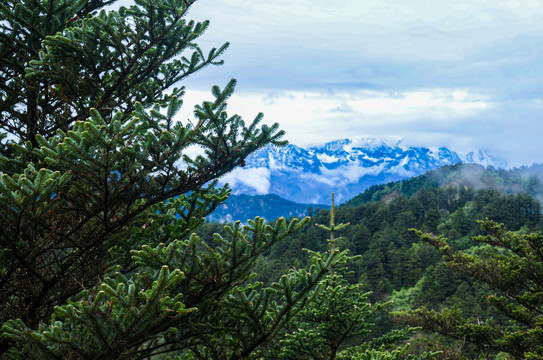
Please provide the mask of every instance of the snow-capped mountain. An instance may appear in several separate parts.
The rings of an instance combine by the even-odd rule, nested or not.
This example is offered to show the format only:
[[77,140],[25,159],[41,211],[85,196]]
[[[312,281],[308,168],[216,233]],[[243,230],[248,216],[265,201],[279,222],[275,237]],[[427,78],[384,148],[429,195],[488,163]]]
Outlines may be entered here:
[[467,153],[464,157],[464,161],[462,162],[469,163],[474,163],[482,165],[486,167],[488,166],[492,166],[496,168],[503,168],[507,167],[506,162],[496,157],[481,150],[471,151]]
[[468,153],[463,159],[455,152],[443,147],[435,149],[420,147],[403,147],[400,142],[390,145],[373,137],[355,140],[346,139],[330,142],[320,147],[314,147],[306,149],[293,145],[282,147],[267,147],[256,152],[247,159],[245,167],[236,169],[221,179],[224,183],[228,182],[235,194],[261,195],[268,194],[276,194],[283,198],[300,203],[327,203],[333,191],[338,202],[345,201],[360,193],[372,185],[395,181],[420,175],[432,169],[461,162],[478,163],[485,165],[502,166],[497,160],[481,151]]

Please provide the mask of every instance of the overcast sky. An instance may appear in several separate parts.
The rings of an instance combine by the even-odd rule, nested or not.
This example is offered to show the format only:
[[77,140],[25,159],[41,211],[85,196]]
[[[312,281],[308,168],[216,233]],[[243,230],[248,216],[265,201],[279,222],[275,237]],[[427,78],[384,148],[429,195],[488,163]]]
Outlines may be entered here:
[[236,94],[231,100],[229,110],[249,120],[262,111],[267,122],[279,122],[291,143],[301,146],[315,145],[341,138],[375,136],[401,140],[403,144],[429,147],[446,146],[462,154],[473,149],[484,149],[507,160],[510,166],[528,165],[543,160],[543,0],[507,1],[452,0],[199,0],[188,14],[190,18],[212,21],[200,43],[205,50],[229,41],[232,45],[224,55],[225,65],[200,71],[187,81],[186,105],[209,98],[209,89],[214,84],[224,86],[230,78],[239,79]]

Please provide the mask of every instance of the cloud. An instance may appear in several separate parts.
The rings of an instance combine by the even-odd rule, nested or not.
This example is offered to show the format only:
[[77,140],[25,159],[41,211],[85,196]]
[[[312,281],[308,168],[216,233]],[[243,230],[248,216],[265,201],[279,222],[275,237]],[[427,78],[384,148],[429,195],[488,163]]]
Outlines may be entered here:
[[216,83],[224,83],[234,76],[249,90],[286,90],[363,89],[412,90],[442,88],[466,88],[472,91],[528,94],[543,76],[541,43],[543,39],[543,28],[539,25],[543,13],[543,3],[537,0],[515,1],[483,1],[461,0],[431,3],[425,0],[393,0],[384,2],[305,0],[292,1],[280,0],[273,1],[199,0],[188,15],[197,19],[211,19],[211,26],[200,41],[205,50],[229,40],[232,47],[224,54],[225,66],[210,68],[191,77],[187,83],[206,90]]
[[350,105],[344,102],[345,103],[338,104],[340,105],[335,108],[331,109],[330,112],[347,113],[354,113],[355,111]]
[[543,3],[538,0],[455,1],[430,3],[426,0],[355,1],[299,0],[295,1],[199,0],[188,15],[197,19],[210,19],[212,24],[200,42],[205,50],[229,40],[232,47],[224,54],[225,66],[209,68],[192,76],[187,82],[187,105],[190,97],[210,98],[208,89],[214,84],[224,85],[232,76],[238,79],[238,93],[231,99],[229,111],[241,114],[247,122],[259,112],[264,112],[266,123],[279,122],[292,143],[302,146],[314,145],[348,137],[373,136],[395,136],[412,146],[446,146],[460,153],[482,148],[506,159],[512,167],[539,161],[543,148],[540,137],[543,132],[543,107],[539,100],[543,98],[543,49],[543,29],[540,23],[543,13]]
[[[426,89],[426,90],[395,92],[362,90],[349,92],[341,91],[313,91],[309,92],[299,91],[286,91],[282,93],[274,93],[272,102],[267,92],[238,92],[229,101],[228,112],[240,114],[247,122],[259,112],[264,112],[266,123],[278,122],[286,132],[295,145],[305,146],[335,139],[358,137],[376,134],[383,135],[398,136],[397,131],[412,131],[417,127],[429,131],[438,129],[445,130],[460,125],[464,119],[473,117],[491,109],[494,105],[488,98],[477,93],[471,93],[464,89]],[[188,90],[184,99],[185,107],[180,118],[191,118],[192,105],[210,98],[207,92]]]
[[264,195],[269,193],[270,183],[270,170],[266,168],[237,168],[220,179],[220,183],[229,183],[231,187],[242,188],[248,188],[254,190],[257,195]]
[[377,175],[385,170],[386,164],[384,163],[377,166],[369,167],[363,167],[356,164],[351,164],[334,169],[327,169],[321,166],[322,177],[325,179],[334,179],[329,185],[344,186],[350,183],[355,183],[361,178],[368,175]]
[[[540,137],[543,132],[541,117],[543,110],[543,101],[536,99],[498,99],[465,89],[436,88],[413,91],[378,91],[374,90],[340,91],[294,91],[270,92],[237,91],[230,100],[228,110],[230,115],[237,113],[248,123],[260,112],[264,112],[264,123],[278,122],[287,133],[286,138],[293,144],[304,147],[321,144],[338,139],[376,136],[400,139],[405,146],[446,147],[460,153],[484,148],[490,153],[507,160],[510,166],[529,165],[534,162],[541,162],[540,155],[543,150]],[[184,100],[185,105],[178,119],[192,118],[192,105],[211,98],[211,92],[188,90]]]

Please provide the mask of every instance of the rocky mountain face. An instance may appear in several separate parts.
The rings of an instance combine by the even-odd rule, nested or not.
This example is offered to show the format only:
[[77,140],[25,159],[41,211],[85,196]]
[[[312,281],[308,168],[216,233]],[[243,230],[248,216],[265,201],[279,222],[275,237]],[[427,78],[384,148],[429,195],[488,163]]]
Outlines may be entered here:
[[346,139],[331,142],[319,147],[314,147],[306,149],[293,145],[282,147],[268,147],[260,150],[248,157],[245,167],[238,168],[221,179],[223,183],[229,183],[235,194],[259,195],[274,194],[297,203],[325,204],[329,201],[330,195],[334,191],[339,204],[362,192],[370,186],[417,176],[436,168],[457,163],[478,163],[486,166],[490,165],[500,167],[505,165],[482,151],[471,152],[462,158],[456,153],[444,147],[434,149],[422,147],[404,147],[399,143],[391,145],[375,139],[362,139],[356,140]]

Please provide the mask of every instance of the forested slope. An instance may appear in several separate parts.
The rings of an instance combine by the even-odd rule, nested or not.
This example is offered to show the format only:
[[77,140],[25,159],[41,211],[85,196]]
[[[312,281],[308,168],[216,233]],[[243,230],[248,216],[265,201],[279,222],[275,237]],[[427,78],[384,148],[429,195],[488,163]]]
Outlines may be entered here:
[[[335,245],[342,249],[349,249],[352,255],[361,255],[349,265],[352,273],[349,277],[349,282],[362,284],[362,289],[372,292],[371,301],[394,301],[393,310],[413,310],[421,306],[437,310],[447,307],[460,308],[466,315],[484,318],[492,317],[499,321],[503,318],[485,300],[493,292],[487,285],[475,282],[469,277],[452,272],[441,263],[439,253],[429,245],[420,241],[417,235],[408,229],[415,229],[446,236],[454,248],[467,251],[477,251],[478,244],[470,238],[484,234],[477,220],[490,219],[505,225],[508,230],[524,232],[541,230],[543,226],[540,203],[530,195],[521,191],[528,186],[532,194],[539,194],[541,184],[537,177],[524,176],[529,168],[507,171],[488,169],[472,165],[449,166],[410,180],[374,187],[336,210],[336,221],[351,224],[342,231]],[[307,257],[302,248],[323,252],[328,245],[325,233],[314,224],[327,223],[330,214],[328,209],[316,209],[312,214],[311,223],[259,258],[257,272],[261,280],[269,282],[291,267],[304,267]],[[384,331],[395,326],[390,319],[381,319],[378,325]],[[460,175],[466,175],[469,171],[472,176],[470,185],[460,182]],[[463,351],[469,354],[473,349],[466,345]]]
[[485,190],[492,189],[505,194],[526,193],[541,200],[543,199],[543,164],[535,164],[529,167],[522,167],[509,170],[499,169],[473,164],[459,164],[446,166],[430,171],[423,175],[401,181],[378,185],[373,185],[364,192],[345,202],[343,206],[355,206],[365,202],[376,201],[384,197],[400,194],[410,197],[422,188],[436,188],[444,186],[462,186],[477,190]]

